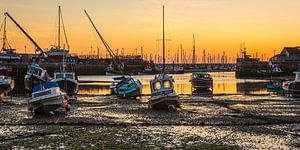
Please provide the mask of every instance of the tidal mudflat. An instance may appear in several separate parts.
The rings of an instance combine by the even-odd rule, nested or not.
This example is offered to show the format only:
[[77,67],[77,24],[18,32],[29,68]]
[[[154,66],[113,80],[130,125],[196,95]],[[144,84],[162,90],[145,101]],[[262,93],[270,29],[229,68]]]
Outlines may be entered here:
[[235,94],[237,95],[216,95],[212,97],[205,97],[185,95],[180,96],[182,107],[175,111],[165,111],[149,110],[147,104],[147,96],[137,100],[131,99],[118,99],[113,96],[87,95],[79,95],[78,100],[71,103],[72,107],[72,111],[67,113],[62,109],[57,111],[52,114],[42,115],[38,114],[33,116],[28,115],[27,110],[27,98],[21,97],[5,98],[3,103],[0,106],[0,145],[1,149],[21,148],[87,148],[96,149],[100,148],[117,149],[129,148],[130,149],[168,149],[172,148],[217,149],[237,149],[244,148],[248,149],[259,148],[265,149],[274,148],[280,148],[287,149],[300,147],[300,114],[299,100],[277,96],[263,95],[256,96]]

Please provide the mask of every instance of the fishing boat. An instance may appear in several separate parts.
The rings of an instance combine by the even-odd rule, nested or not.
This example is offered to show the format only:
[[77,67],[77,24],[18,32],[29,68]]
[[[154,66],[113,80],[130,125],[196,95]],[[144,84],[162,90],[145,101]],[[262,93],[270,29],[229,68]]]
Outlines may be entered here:
[[283,82],[282,88],[285,95],[286,93],[288,96],[295,97],[300,97],[300,78],[299,80],[300,76],[300,69],[298,69],[298,70],[294,72],[295,76],[295,77],[294,81],[289,81]]
[[213,87],[213,80],[211,76],[210,75],[210,74],[203,72],[196,72],[191,75],[191,80],[189,81],[193,84],[192,85],[193,88],[201,90],[202,89],[209,89]]
[[164,22],[164,5],[163,7],[163,60],[162,73],[157,76],[152,80],[150,82],[151,93],[151,97],[148,102],[148,105],[149,109],[158,109],[169,110],[173,110],[179,107],[180,107],[179,97],[176,93],[174,89],[174,79],[170,76],[166,74],[165,73],[165,41]]
[[50,79],[49,75],[48,75],[46,70],[40,67],[39,64],[35,63],[30,62],[32,63],[30,64],[29,64],[27,68],[27,72],[24,79],[25,87],[26,89],[31,91],[33,87],[33,85],[34,85],[41,81],[45,81],[50,80]]
[[54,111],[59,108],[62,107],[66,109],[66,111],[70,111],[70,107],[67,102],[68,102],[68,97],[66,93],[61,91],[60,88],[56,82],[54,81],[47,82],[41,81],[42,82],[33,86],[32,97],[28,102],[28,109],[33,112],[38,113],[40,113]]
[[[104,45],[107,51],[111,57],[115,66],[117,67],[119,73],[127,76],[122,79],[122,80],[115,85],[112,85],[115,83],[112,83],[111,88],[116,93],[118,97],[125,98],[132,98],[140,97],[141,95],[141,91],[142,85],[140,81],[134,78],[128,74],[126,74],[126,72],[124,69],[124,64],[120,63],[117,59],[118,59],[113,51],[98,30],[88,14],[86,10],[84,10],[85,13],[91,23],[98,35],[100,39]],[[110,67],[113,68],[113,66],[111,63]]]
[[78,92],[78,81],[76,79],[75,73],[73,72],[62,71],[60,72],[56,72],[54,73],[54,77],[53,81],[57,82],[60,88],[70,96],[76,95]]
[[176,108],[176,107],[180,107],[179,97],[175,92],[173,83],[174,81],[172,77],[166,74],[161,74],[157,76],[154,77],[156,78],[150,81],[151,93],[151,97],[148,103],[150,109],[157,109],[172,110]]
[[282,82],[280,81],[270,81],[267,86],[267,91],[269,92],[273,92],[278,93],[282,92]]
[[[59,15],[58,20],[58,43],[56,47],[51,50],[48,52],[48,56],[49,56],[49,52],[51,53],[53,51],[60,52],[61,57],[62,55],[61,63],[62,61],[62,66],[60,70],[60,71],[54,73],[53,81],[57,82],[60,88],[70,96],[76,95],[78,92],[78,81],[76,80],[76,76],[75,72],[71,71],[66,71],[65,66],[65,58],[69,51],[70,50],[66,50],[60,46],[60,28],[61,24],[60,23],[62,19],[61,7],[59,5],[58,10],[59,11],[58,13]],[[66,40],[66,44],[69,49],[69,44],[68,44],[67,40]],[[64,31],[65,39],[67,39],[65,31]],[[62,25],[63,29],[64,29],[64,25],[62,22]]]
[[196,96],[207,97],[212,97],[213,95],[213,91],[210,89],[206,89],[202,90],[204,89],[198,90],[200,89],[196,89],[192,91],[192,95]]
[[13,90],[15,85],[13,78],[11,77],[0,75],[0,94],[5,93],[7,93]]
[[118,82],[115,88],[115,93],[116,93],[118,97],[123,98],[133,98],[140,97],[142,92],[142,85],[140,81],[132,77],[125,77],[119,82]]

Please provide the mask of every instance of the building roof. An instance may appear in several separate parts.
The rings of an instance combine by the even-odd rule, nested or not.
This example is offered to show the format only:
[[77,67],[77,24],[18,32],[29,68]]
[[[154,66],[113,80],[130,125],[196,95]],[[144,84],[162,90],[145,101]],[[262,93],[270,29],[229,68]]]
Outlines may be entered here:
[[285,52],[285,51],[289,53],[289,55],[300,55],[300,47],[284,47],[283,51],[282,52],[282,53]]

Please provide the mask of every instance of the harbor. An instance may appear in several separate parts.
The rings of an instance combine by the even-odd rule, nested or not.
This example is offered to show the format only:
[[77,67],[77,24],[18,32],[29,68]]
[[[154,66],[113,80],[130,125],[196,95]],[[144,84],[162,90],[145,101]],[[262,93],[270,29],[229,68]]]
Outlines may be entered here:
[[[283,20],[299,20],[299,16],[289,10],[279,14],[275,8],[283,6],[289,7],[296,6],[296,2],[274,2],[272,5],[265,0],[259,2],[240,3],[223,1],[197,1],[183,2],[176,0],[168,2],[156,2],[132,0],[129,4],[119,0],[103,2],[73,3],[65,1],[51,2],[47,0],[43,3],[30,1],[26,4],[12,0],[8,3],[1,19],[0,33],[2,45],[0,51],[0,149],[214,149],[300,149],[300,143],[300,100],[300,50],[296,25],[277,23]],[[251,12],[253,6],[264,6],[264,11]],[[40,9],[38,14],[36,6]]]

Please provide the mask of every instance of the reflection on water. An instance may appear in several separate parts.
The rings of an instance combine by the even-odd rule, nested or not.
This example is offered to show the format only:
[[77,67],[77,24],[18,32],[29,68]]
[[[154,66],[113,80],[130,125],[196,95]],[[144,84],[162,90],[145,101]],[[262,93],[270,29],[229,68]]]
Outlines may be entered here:
[[[215,94],[266,94],[268,93],[266,88],[268,81],[266,80],[241,79],[235,79],[235,72],[212,72],[210,73],[213,78],[213,89],[212,93]],[[79,81],[80,81],[85,83],[80,83],[79,90],[79,94],[98,94],[103,95],[110,94],[110,90],[109,85],[113,81],[112,76],[79,76]],[[190,79],[191,73],[187,73],[185,74],[180,74],[172,75],[175,81],[174,88],[177,94],[204,94],[208,91],[195,91],[192,87],[189,81]],[[142,81],[143,86],[142,91],[143,94],[150,94],[150,81],[155,77],[152,75],[138,75],[134,77]]]

